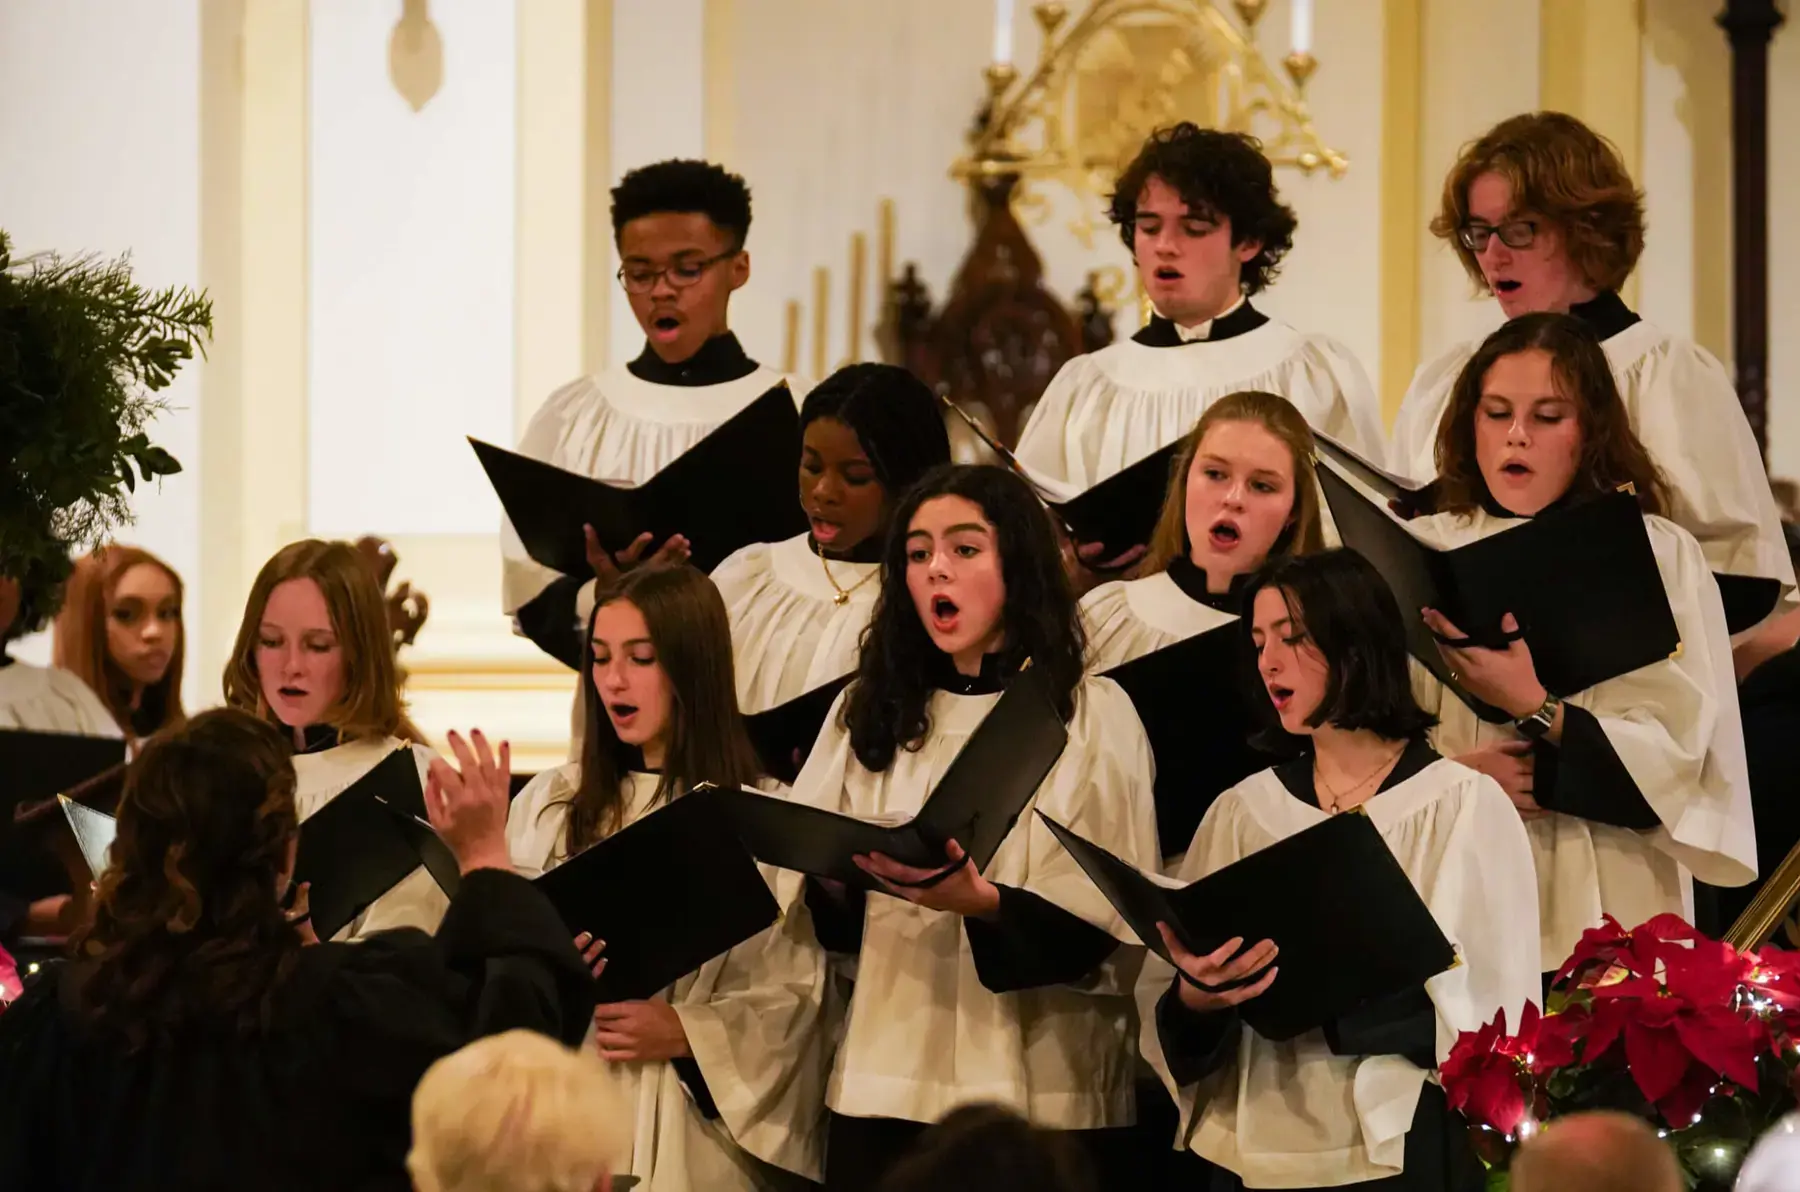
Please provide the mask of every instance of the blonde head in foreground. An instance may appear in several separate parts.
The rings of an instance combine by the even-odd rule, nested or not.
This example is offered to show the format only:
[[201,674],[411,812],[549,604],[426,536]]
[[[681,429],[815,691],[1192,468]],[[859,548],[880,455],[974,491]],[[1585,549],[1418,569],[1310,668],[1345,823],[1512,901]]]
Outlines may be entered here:
[[413,1144],[406,1163],[417,1192],[608,1192],[611,1172],[625,1165],[629,1152],[630,1112],[612,1089],[600,1060],[570,1050],[543,1035],[518,1029],[477,1041],[432,1064],[418,1085],[412,1103]]

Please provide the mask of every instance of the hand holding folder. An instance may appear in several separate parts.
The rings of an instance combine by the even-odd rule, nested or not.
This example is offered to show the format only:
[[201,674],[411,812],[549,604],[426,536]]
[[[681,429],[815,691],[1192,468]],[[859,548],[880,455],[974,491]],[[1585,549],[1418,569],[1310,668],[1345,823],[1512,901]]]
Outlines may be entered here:
[[[1368,815],[1354,812],[1331,817],[1183,887],[1150,876],[1046,816],[1039,815],[1147,948],[1175,964],[1157,924],[1165,924],[1189,954],[1209,958],[1230,941],[1271,941],[1279,951],[1280,975],[1260,995],[1237,1006],[1245,1022],[1266,1038],[1280,1042],[1318,1028],[1365,1003],[1414,988],[1456,964],[1455,951]],[[1253,983],[1267,974],[1253,971],[1247,979]]]
[[880,824],[747,790],[716,788],[716,803],[750,851],[764,863],[871,891],[881,888],[854,860],[877,852],[913,869],[941,871],[950,860],[945,847],[954,839],[978,872],[985,869],[1067,744],[1067,729],[1041,685],[1041,674],[1028,666],[1012,682],[954,759],[915,817],[900,824]]
[[805,530],[807,521],[795,495],[794,466],[799,438],[798,415],[791,392],[782,383],[758,398],[641,485],[628,487],[593,479],[470,437],[470,441],[528,555],[536,562],[570,577],[591,575],[586,527],[591,527],[599,545],[611,556],[629,550],[642,534],[658,544],[678,535],[688,539],[694,566],[709,572],[729,554],[750,543],[785,539]]

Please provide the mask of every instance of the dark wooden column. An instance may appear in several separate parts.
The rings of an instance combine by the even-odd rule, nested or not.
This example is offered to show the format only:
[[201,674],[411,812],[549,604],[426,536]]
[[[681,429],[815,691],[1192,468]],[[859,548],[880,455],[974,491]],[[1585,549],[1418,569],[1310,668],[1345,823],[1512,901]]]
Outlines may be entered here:
[[1774,0],[1728,0],[1717,22],[1726,31],[1732,50],[1733,329],[1736,388],[1765,460],[1767,455],[1768,285],[1768,46],[1784,19]]

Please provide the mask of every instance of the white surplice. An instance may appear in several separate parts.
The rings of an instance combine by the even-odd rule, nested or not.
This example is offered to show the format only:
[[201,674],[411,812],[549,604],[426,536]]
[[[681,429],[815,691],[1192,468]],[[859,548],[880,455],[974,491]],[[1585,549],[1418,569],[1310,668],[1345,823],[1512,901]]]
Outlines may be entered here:
[[[1332,1053],[1321,1029],[1278,1044],[1243,1028],[1233,1062],[1192,1086],[1175,1085],[1155,1026],[1157,1003],[1172,984],[1175,970],[1152,954],[1137,987],[1143,1054],[1176,1098],[1180,1111],[1179,1144],[1238,1174],[1248,1188],[1338,1186],[1395,1175],[1404,1169],[1405,1143],[1428,1072],[1399,1056],[1340,1056]],[[1461,963],[1425,982],[1436,1016],[1436,1059],[1443,1061],[1460,1031],[1477,1029],[1502,1008],[1516,1024],[1525,1002],[1541,1000],[1535,925],[1536,886],[1530,851],[1516,811],[1492,779],[1442,758],[1364,803],[1364,807],[1454,948]],[[1263,771],[1221,795],[1206,813],[1177,876],[1185,885],[1329,818],[1324,811],[1290,793],[1273,771]]]
[[[293,760],[297,779],[296,802],[298,815],[302,824],[364,776],[393,751],[409,744],[395,737],[356,741],[313,753],[297,754]],[[335,940],[355,940],[381,930],[408,927],[434,933],[448,908],[448,897],[422,865],[380,897],[334,936]],[[438,755],[426,745],[410,744],[423,790],[430,762]]]
[[[1710,567],[1716,572],[1778,579],[1783,584],[1784,606],[1790,607],[1796,580],[1764,465],[1733,384],[1720,362],[1699,346],[1641,320],[1604,340],[1603,347],[1634,429],[1671,486],[1669,518],[1699,540]],[[1417,370],[1395,422],[1387,466],[1422,483],[1435,477],[1434,442],[1455,381],[1479,344],[1461,344]]]
[[1074,496],[1187,434],[1214,400],[1242,390],[1260,390],[1288,398],[1311,424],[1379,463],[1385,450],[1378,404],[1361,365],[1344,345],[1326,336],[1305,333],[1272,318],[1256,329],[1220,340],[1198,340],[1170,347],[1152,347],[1128,339],[1067,361],[1029,415],[1014,455],[1033,475]]
[[1165,647],[1238,620],[1236,616],[1197,601],[1185,594],[1166,571],[1138,579],[1106,582],[1089,591],[1080,604],[1089,644],[1088,668],[1097,674]]
[[[1584,928],[1598,925],[1602,912],[1613,914],[1629,929],[1664,911],[1692,917],[1692,876],[1717,885],[1739,886],[1755,878],[1756,856],[1744,746],[1723,607],[1707,558],[1691,534],[1666,519],[1649,515],[1644,520],[1681,639],[1678,654],[1574,694],[1567,701],[1593,715],[1661,825],[1646,833],[1554,813],[1525,825],[1537,859],[1542,927],[1541,948],[1547,971],[1566,960]],[[1432,744],[1448,757],[1519,737],[1509,724],[1486,724],[1421,666],[1414,664],[1414,688],[1422,706],[1441,717]],[[1444,513],[1406,523],[1420,539],[1450,549],[1525,523],[1479,511],[1467,517]]]
[[[826,967],[803,902],[792,897],[779,923],[677,981],[665,996],[680,1018],[693,1055],[721,1117],[706,1121],[671,1063],[611,1063],[605,1069],[635,1113],[630,1173],[646,1192],[761,1192],[793,1186],[790,1176],[819,1180],[823,1156],[823,1088],[828,1055],[819,1015],[826,986]],[[571,763],[536,776],[514,802],[508,821],[509,850],[519,873],[533,878],[566,859],[565,834],[569,803],[579,786],[580,765]],[[625,826],[651,813],[657,775],[630,773],[624,778]],[[797,893],[796,883],[775,884],[773,870],[764,870],[773,887]],[[584,1046],[596,1047],[591,1028]]]
[[[831,560],[824,564],[811,547],[809,536],[803,533],[786,541],[748,545],[722,561],[710,576],[723,597],[730,621],[739,707],[746,715],[767,710],[853,671],[857,667],[861,637],[870,620],[880,587],[879,564]],[[849,593],[841,605],[834,600],[840,590]]]
[[118,738],[124,734],[97,694],[72,672],[57,667],[42,667],[15,660],[0,668],[0,728]]
[[[1133,1115],[1132,987],[1142,954],[1136,946],[1119,950],[1082,984],[995,994],[980,982],[961,917],[882,895],[869,895],[848,1018],[827,1088],[827,1105],[839,1115],[930,1123],[970,1101],[992,1101],[1015,1109],[1042,1127],[1080,1129],[1128,1125]],[[1111,680],[1089,677],[1078,686],[1068,744],[984,872],[993,883],[1025,889],[1128,943],[1137,943],[1112,908],[1034,813],[1039,810],[1136,865],[1158,865],[1149,745],[1129,699]],[[928,704],[930,728],[919,750],[900,749],[887,771],[873,774],[856,761],[839,716],[847,694],[839,698],[794,787],[795,800],[866,819],[910,818],[998,700],[998,694],[959,695],[937,690]]]

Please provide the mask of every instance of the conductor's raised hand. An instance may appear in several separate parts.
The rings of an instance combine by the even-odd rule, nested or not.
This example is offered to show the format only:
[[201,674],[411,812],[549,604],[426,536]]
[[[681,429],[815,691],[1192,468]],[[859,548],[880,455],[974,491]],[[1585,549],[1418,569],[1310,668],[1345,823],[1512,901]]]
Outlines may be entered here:
[[1187,951],[1165,922],[1157,926],[1171,957],[1186,979],[1176,983],[1182,1005],[1195,1012],[1210,1012],[1230,1008],[1260,995],[1274,982],[1279,970],[1273,966],[1253,984],[1227,989],[1216,988],[1242,980],[1271,964],[1279,951],[1272,941],[1264,940],[1233,958],[1243,944],[1242,938],[1234,938],[1204,957]]
[[510,745],[502,741],[497,756],[480,730],[473,730],[469,741],[453,730],[446,739],[456,761],[455,767],[440,757],[430,763],[425,794],[426,811],[431,824],[454,854],[464,875],[478,868],[512,869],[505,833],[510,797]]
[[651,553],[653,538],[649,532],[639,534],[629,546],[615,553],[608,552],[600,542],[592,525],[584,525],[584,547],[588,562],[598,580],[604,583],[614,580],[620,575],[641,565],[670,565],[685,562],[691,554],[691,543],[681,534],[672,535]]
[[863,871],[876,879],[887,893],[920,906],[973,918],[990,917],[998,912],[1000,904],[999,889],[980,874],[959,844],[953,839],[946,844],[945,853],[950,865],[934,869],[922,869],[906,865],[880,853],[855,856],[854,861]]
[[[1548,694],[1537,675],[1529,646],[1521,637],[1511,641],[1502,649],[1485,648],[1471,644],[1460,646],[1444,644],[1445,638],[1452,642],[1466,640],[1466,635],[1437,609],[1425,608],[1420,611],[1425,624],[1439,639],[1438,648],[1457,684],[1472,696],[1505,712],[1516,719],[1530,715],[1544,704]],[[1515,617],[1509,612],[1501,620],[1501,630],[1508,634],[1517,634],[1519,626]]]

